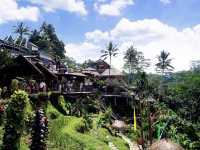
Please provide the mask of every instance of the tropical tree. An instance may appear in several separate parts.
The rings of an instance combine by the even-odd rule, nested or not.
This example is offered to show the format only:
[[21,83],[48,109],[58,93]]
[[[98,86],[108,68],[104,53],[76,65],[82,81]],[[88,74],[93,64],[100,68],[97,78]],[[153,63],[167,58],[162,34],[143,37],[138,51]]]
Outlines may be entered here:
[[144,103],[148,97],[149,96],[148,91],[149,88],[147,74],[144,72],[143,72],[138,75],[140,75],[138,80],[137,83],[136,93],[138,98],[139,98],[139,103],[140,119],[140,125],[141,129],[140,127],[141,136],[142,146],[144,150],[146,144],[144,143],[146,143],[144,139],[145,139],[144,136],[144,130],[145,120],[148,120],[143,118],[145,117],[146,118],[144,115],[146,110],[142,108],[144,108]]
[[200,73],[200,60],[196,60],[191,62],[191,66],[190,70],[194,72]]
[[57,35],[54,26],[52,24],[48,24],[44,22],[40,28],[40,30],[34,30],[30,36],[30,37],[29,41],[35,44],[40,48],[38,49],[45,51],[50,54],[56,58],[59,56],[59,57],[63,59],[65,56],[65,46],[63,42],[63,41],[60,40]]
[[102,56],[101,56],[104,60],[108,58],[109,56],[109,66],[110,64],[109,71],[109,77],[110,75],[110,71],[111,67],[112,57],[115,57],[118,53],[116,52],[120,49],[117,48],[117,45],[115,45],[110,41],[106,49],[105,50],[101,50]]
[[8,50],[6,49],[0,49],[0,70],[11,63],[12,63],[12,59],[11,58]]
[[130,46],[126,52],[124,58],[125,62],[124,67],[126,69],[128,69],[129,73],[129,83],[130,81],[130,75],[134,75],[132,74],[140,72],[144,71],[145,68],[149,67],[149,65],[150,65],[148,61],[150,60],[144,58],[144,56],[142,52],[138,51],[132,46]]
[[94,61],[90,59],[86,60],[81,64],[82,69],[83,68],[94,67],[95,65],[95,61]]
[[61,62],[66,66],[71,69],[75,69],[74,70],[77,68],[78,64],[72,57],[66,56],[62,59],[61,58]]
[[19,34],[19,38],[22,39],[24,35],[29,35],[29,29],[26,25],[25,27],[25,24],[22,22],[20,23],[16,26],[14,26],[14,33]]
[[158,58],[158,63],[156,63],[156,70],[157,72],[162,74],[163,75],[167,73],[168,72],[174,71],[173,70],[174,68],[171,64],[172,59],[169,59],[169,57],[170,53],[163,50],[157,58]]
[[[163,50],[157,58],[158,58],[158,63],[156,63],[156,71],[159,73],[161,73],[163,77],[168,73],[172,71],[173,71],[174,67],[171,64],[172,59],[169,58],[170,53]],[[160,100],[163,100],[163,97],[166,96],[167,89],[168,85],[163,81],[165,81],[164,78],[162,78],[159,88],[158,92],[160,96]]]

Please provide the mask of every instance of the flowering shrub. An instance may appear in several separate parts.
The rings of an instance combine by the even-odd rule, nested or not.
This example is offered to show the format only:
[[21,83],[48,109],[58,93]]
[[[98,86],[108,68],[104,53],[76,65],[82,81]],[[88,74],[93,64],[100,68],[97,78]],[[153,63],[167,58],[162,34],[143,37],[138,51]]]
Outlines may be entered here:
[[9,104],[6,110],[6,118],[5,131],[3,139],[3,149],[8,150],[15,150],[19,149],[20,145],[20,142],[21,134],[24,124],[24,112],[26,105],[28,101],[28,96],[26,92],[19,90],[20,91],[15,91],[13,95],[11,95],[11,99]]

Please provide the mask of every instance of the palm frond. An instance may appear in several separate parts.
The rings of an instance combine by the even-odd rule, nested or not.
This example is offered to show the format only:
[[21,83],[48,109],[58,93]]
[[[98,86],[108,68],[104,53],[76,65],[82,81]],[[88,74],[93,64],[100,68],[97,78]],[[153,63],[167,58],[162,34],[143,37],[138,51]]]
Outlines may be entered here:
[[108,54],[105,54],[101,55],[101,57],[105,57],[109,55]]

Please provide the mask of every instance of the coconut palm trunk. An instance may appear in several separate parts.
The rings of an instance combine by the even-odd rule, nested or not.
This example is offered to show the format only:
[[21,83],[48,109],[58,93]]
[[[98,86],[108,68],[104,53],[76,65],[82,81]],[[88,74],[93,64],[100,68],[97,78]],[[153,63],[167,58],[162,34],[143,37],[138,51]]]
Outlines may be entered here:
[[109,60],[110,58],[110,62],[108,63],[110,63],[109,70],[109,79],[110,77],[111,65],[111,54]]

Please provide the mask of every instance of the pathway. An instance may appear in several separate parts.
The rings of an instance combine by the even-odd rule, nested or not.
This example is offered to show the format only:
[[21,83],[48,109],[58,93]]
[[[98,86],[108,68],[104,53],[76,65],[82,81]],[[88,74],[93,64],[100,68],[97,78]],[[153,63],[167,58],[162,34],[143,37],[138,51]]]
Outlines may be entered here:
[[109,140],[108,145],[109,146],[111,150],[119,150],[109,139],[108,135],[106,138]]
[[108,142],[108,144],[111,149],[112,150],[119,150],[112,142]]
[[127,137],[121,133],[118,133],[118,134],[122,139],[128,143],[130,150],[140,150],[136,142],[133,142]]

